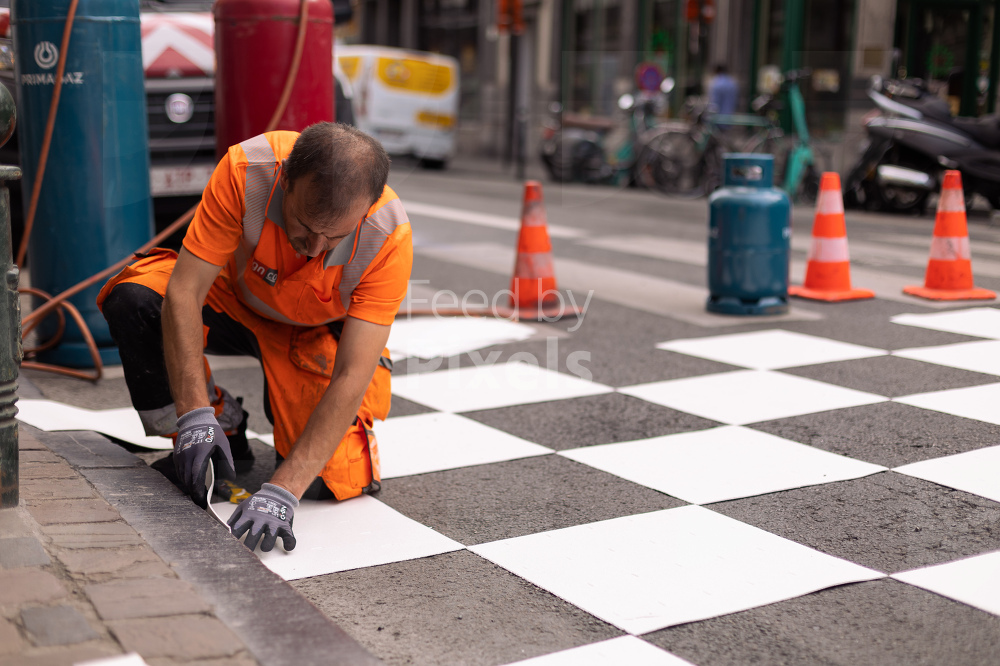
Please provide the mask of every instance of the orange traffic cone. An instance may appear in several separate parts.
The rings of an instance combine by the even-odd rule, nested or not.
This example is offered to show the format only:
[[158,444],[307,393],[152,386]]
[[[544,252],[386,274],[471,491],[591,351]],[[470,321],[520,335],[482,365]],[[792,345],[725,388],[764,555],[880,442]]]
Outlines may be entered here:
[[974,287],[964,198],[960,172],[956,170],[946,171],[937,210],[929,260],[923,286],[908,286],[903,289],[903,293],[934,300],[980,300],[993,299],[997,296],[993,291]]
[[849,256],[840,178],[837,173],[825,172],[822,176],[812,234],[812,244],[809,252],[804,286],[789,286],[789,295],[830,302],[865,299],[875,297],[870,289],[851,288]]
[[520,318],[543,318],[550,320],[569,314],[579,314],[580,309],[566,304],[557,289],[550,239],[548,234],[541,182],[526,180],[516,262],[511,285],[512,307]]

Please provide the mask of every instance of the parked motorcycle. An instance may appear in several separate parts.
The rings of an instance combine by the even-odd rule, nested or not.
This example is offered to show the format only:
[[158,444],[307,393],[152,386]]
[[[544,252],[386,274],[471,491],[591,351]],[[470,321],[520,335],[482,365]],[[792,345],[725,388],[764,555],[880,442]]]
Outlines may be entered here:
[[[640,137],[656,124],[657,98],[649,94],[640,94],[638,98],[625,93],[617,100],[619,111],[627,117],[626,133],[615,150],[608,148],[610,138],[621,125],[617,119],[566,113],[557,102],[549,106],[553,117],[543,127],[540,156],[551,178],[558,182],[580,182],[592,184],[630,183],[635,181],[636,157],[639,151]],[[665,97],[674,87],[673,79],[668,78],[661,84],[660,91]]]
[[1000,117],[954,118],[946,102],[934,95],[918,80],[884,80],[874,76],[867,94],[878,107],[881,114],[865,123],[870,143],[845,180],[845,204],[894,212],[924,212],[930,194],[939,190],[944,170],[960,170],[968,204],[977,193],[986,198],[994,209],[1000,208]]

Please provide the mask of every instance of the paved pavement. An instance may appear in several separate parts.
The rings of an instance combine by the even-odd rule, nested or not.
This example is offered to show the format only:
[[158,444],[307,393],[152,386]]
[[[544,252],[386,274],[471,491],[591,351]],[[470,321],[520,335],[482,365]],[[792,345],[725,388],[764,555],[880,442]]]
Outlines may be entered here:
[[[994,306],[949,320],[899,318],[972,309],[968,303],[943,306],[901,296],[900,286],[921,281],[933,219],[848,214],[855,283],[877,289],[874,301],[829,305],[796,300],[791,314],[769,319],[713,317],[703,313],[705,203],[662,199],[650,193],[546,184],[545,193],[560,286],[589,304],[584,319],[537,325],[527,339],[433,360],[414,358],[396,363],[391,419],[378,428],[386,468],[399,464],[376,497],[311,509],[334,525],[367,515],[366,540],[337,533],[327,573],[296,575],[288,562],[307,561],[308,534],[318,549],[322,534],[305,530],[294,554],[265,560],[288,584],[265,570],[142,466],[84,468],[84,479],[129,525],[149,521],[137,532],[204,604],[193,612],[230,628],[232,654],[265,663],[284,663],[260,651],[241,616],[294,589],[374,655],[390,664],[503,664],[550,654],[548,663],[837,664],[992,664],[1000,646],[999,590],[1000,508],[997,485],[975,472],[996,470],[999,329]],[[398,167],[391,181],[411,208],[416,248],[414,294],[497,292],[507,289],[520,202],[519,185],[478,164],[440,174]],[[127,406],[124,381],[113,374],[96,386],[28,372],[46,398],[94,409]],[[271,432],[262,410],[260,372],[250,364],[230,358],[214,365],[216,381],[246,396],[252,430]],[[980,217],[971,223],[974,264],[980,285],[1000,289],[1000,233]],[[73,607],[100,637],[83,644],[111,650],[140,649],[124,642],[85,591]],[[812,211],[794,211],[793,276],[801,277]],[[223,594],[249,573],[267,589],[234,608]],[[256,441],[257,467],[240,481],[251,490],[270,474],[274,453]],[[385,555],[418,541],[434,552],[416,558]],[[500,364],[533,359],[541,368],[513,377]],[[25,647],[31,639],[25,621],[6,612]],[[36,531],[53,562],[61,563],[59,546]],[[199,560],[191,543],[207,536],[211,555]],[[455,451],[471,443],[483,451],[478,462]],[[121,490],[158,483],[153,508],[148,493]],[[167,509],[178,512],[166,529],[154,522]],[[198,539],[187,539],[182,526],[198,520]],[[285,608],[308,613],[286,596]],[[138,453],[147,462],[163,453]]]

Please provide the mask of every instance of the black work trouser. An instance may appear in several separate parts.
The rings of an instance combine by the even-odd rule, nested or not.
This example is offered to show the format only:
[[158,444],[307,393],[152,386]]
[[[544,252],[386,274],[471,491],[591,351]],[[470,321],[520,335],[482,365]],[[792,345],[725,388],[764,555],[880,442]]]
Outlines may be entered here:
[[[164,357],[161,313],[164,298],[151,288],[133,283],[121,283],[114,287],[103,303],[102,310],[113,339],[118,346],[126,382],[134,408],[138,410],[150,410],[162,408],[173,403]],[[224,313],[217,312],[207,305],[202,308],[202,323],[209,328],[205,353],[234,356],[251,356],[260,361],[262,357],[256,337],[250,330]],[[333,493],[318,476],[303,495],[304,499],[326,500],[335,498]],[[274,420],[269,400],[266,376],[264,382],[264,414],[273,427]],[[277,467],[284,459],[275,452]]]
[[[138,411],[162,408],[173,403],[164,357],[161,311],[164,298],[149,287],[133,283],[121,283],[114,287],[105,300],[102,309],[112,337],[119,349],[124,375],[133,405]],[[217,312],[207,305],[202,308],[203,324],[208,327],[206,353],[231,356],[251,356],[261,361],[260,348],[255,336],[250,330],[224,313]],[[274,425],[269,401],[266,377],[264,387],[264,410],[269,422]]]

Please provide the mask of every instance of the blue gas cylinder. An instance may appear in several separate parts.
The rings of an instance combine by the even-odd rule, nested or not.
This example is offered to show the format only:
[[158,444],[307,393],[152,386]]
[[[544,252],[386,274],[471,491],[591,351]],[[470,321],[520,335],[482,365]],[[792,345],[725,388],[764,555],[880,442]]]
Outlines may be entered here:
[[[72,27],[59,106],[28,254],[31,285],[53,295],[61,292],[127,256],[151,238],[153,228],[150,192],[148,139],[140,31],[139,0],[81,0]],[[19,113],[19,138],[25,211],[34,184],[59,58],[59,50],[70,0],[12,0],[11,8]],[[100,283],[76,295],[70,301],[79,309],[99,346],[104,363],[120,362],[105,321],[95,305]],[[68,316],[62,344],[45,354],[43,361],[76,367],[93,365],[79,329]],[[38,329],[43,339],[55,334],[55,317],[51,317]]]
[[788,288],[790,233],[790,200],[783,191],[773,187],[773,156],[754,154],[726,154],[724,158],[724,186],[710,196],[708,272],[709,296],[706,306],[708,311],[727,314],[780,314],[788,311]]

